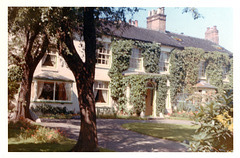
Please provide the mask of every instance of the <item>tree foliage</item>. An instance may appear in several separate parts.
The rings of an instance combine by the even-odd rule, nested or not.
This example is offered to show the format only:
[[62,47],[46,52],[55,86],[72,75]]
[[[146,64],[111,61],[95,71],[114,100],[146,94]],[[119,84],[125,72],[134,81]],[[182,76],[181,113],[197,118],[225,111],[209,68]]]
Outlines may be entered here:
[[[17,75],[11,72],[12,68],[16,67],[15,65],[20,66],[22,71],[21,80],[21,84],[17,104],[15,111],[16,114],[14,119],[19,119],[20,117],[32,119],[29,110],[30,103],[31,85],[34,71],[39,62],[47,50],[49,42],[48,29],[47,31],[48,21],[47,17],[48,13],[48,8],[32,7],[8,7],[8,28],[9,38],[8,36],[9,44],[9,49],[8,51],[10,63],[9,75]],[[10,76],[11,79],[18,77]],[[9,86],[13,86],[10,83]]]

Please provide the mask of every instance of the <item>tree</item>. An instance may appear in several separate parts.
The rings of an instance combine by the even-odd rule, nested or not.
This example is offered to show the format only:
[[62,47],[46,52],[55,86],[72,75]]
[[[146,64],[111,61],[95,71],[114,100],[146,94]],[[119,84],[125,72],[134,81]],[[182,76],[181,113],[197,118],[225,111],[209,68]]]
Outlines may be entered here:
[[[47,23],[47,19],[43,16],[47,14],[47,8],[25,7],[9,7],[8,12],[8,21],[9,43],[9,56],[15,59],[15,61],[15,64],[21,67],[22,69],[22,76],[19,94],[17,102],[17,106],[15,110],[16,116],[12,119],[18,120],[20,117],[32,119],[30,113],[29,109],[30,103],[31,85],[34,71],[39,62],[42,58],[47,50],[49,42],[48,36],[46,30]],[[10,64],[14,64],[14,63],[11,63],[13,61],[12,59]]]
[[[94,98],[93,87],[95,71],[97,42],[96,37],[99,37],[107,31],[109,32],[111,26],[118,26],[122,21],[126,21],[125,13],[129,12],[132,13],[138,10],[137,9],[125,8],[103,8],[52,8],[52,15],[51,19],[54,24],[53,30],[56,30],[58,45],[59,53],[64,58],[74,75],[76,81],[78,94],[78,98],[80,110],[81,124],[81,128],[77,144],[73,147],[72,151],[98,151],[98,142],[96,124],[95,100]],[[74,37],[74,33],[78,33],[79,37],[83,37],[85,44],[85,61],[82,60],[76,50],[73,43]]]

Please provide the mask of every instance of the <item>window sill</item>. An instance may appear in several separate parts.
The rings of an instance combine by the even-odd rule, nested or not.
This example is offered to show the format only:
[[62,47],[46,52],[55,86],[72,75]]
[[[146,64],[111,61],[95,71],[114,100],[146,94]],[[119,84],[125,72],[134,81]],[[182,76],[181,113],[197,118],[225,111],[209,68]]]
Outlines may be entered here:
[[98,64],[96,64],[96,68],[105,68],[110,69],[110,65]]
[[47,71],[58,72],[58,69],[56,68],[52,68],[48,67],[50,68],[44,67],[42,67],[41,70],[43,71]]
[[110,104],[108,103],[99,103],[101,102],[97,103],[96,101],[95,105],[100,106],[108,106]]
[[158,73],[163,74],[169,74],[169,71],[161,71]]
[[135,72],[144,72],[144,70],[142,69],[129,68],[128,71]]
[[72,104],[72,102],[70,101],[58,101],[44,100],[40,100],[36,101],[30,101],[33,103],[47,103],[60,104]]

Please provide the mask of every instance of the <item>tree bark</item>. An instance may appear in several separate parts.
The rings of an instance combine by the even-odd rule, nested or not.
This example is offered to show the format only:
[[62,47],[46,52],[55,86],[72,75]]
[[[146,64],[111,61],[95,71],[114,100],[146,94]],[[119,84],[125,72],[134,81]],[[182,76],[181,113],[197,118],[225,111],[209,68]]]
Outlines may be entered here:
[[[69,67],[74,74],[77,86],[78,96],[80,111],[81,122],[80,127],[81,127],[78,140],[76,144],[71,151],[77,152],[78,151],[98,151],[98,143],[96,121],[95,100],[93,90],[93,86],[95,73],[96,53],[95,55],[96,49],[96,33],[94,19],[94,8],[84,8],[84,29],[83,33],[85,44],[85,50],[86,60],[84,64],[78,54],[73,44],[73,38],[68,33],[71,29],[68,27],[66,22],[63,22],[61,28],[64,33],[60,33],[60,38],[59,51],[67,63]],[[68,49],[72,53],[70,54],[66,53],[66,48],[64,47],[64,43]]]
[[33,58],[31,54],[32,50],[32,46],[39,32],[38,31],[27,40],[26,45],[24,51],[25,51],[24,56],[25,62],[23,65],[23,73],[21,85],[17,103],[17,108],[15,112],[16,114],[13,120],[18,120],[22,118],[23,119],[28,118],[32,120],[34,120],[33,119],[30,114],[29,107],[30,107],[31,87],[32,82],[33,78],[33,74],[40,60],[41,60],[45,53],[47,49],[49,42],[47,34],[45,32],[42,38],[43,42],[41,45],[41,49],[39,50],[40,47],[39,44],[34,53],[34,54]]

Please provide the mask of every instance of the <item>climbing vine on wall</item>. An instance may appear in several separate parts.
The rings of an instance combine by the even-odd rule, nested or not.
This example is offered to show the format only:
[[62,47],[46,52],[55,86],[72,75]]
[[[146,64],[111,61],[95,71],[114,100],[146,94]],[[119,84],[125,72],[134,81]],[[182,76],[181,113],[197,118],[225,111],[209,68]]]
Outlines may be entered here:
[[170,92],[171,100],[174,101],[175,101],[175,96],[176,98],[177,93],[181,93],[183,88],[185,85],[186,71],[184,61],[184,59],[180,50],[175,50],[171,53],[170,60]]
[[226,67],[231,67],[231,63],[228,55],[224,53],[216,52],[207,52],[205,55],[205,59],[207,63],[206,72],[206,74],[209,79],[210,83],[218,88],[219,93],[223,93],[224,88],[223,79],[223,68]]
[[148,73],[158,73],[159,71],[159,61],[161,50],[161,48],[159,44],[155,43],[148,43],[137,41],[135,41],[134,44],[134,46],[140,49],[143,57],[143,62],[145,70]]
[[125,80],[130,87],[130,96],[129,100],[131,105],[134,107],[133,112],[140,114],[140,112],[145,111],[146,103],[145,97],[146,97],[147,86],[147,82],[151,82],[156,84],[155,85],[154,89],[157,93],[156,94],[156,112],[158,116],[160,112],[164,113],[165,109],[165,99],[166,101],[168,87],[167,86],[167,80],[168,76],[166,75],[160,75],[162,76],[154,75],[129,75],[131,76],[127,76]]
[[[187,93],[193,93],[194,89],[192,88],[194,84],[196,84],[198,80],[199,65],[201,61],[205,61],[207,66],[206,67],[206,75],[211,84],[217,87],[219,92],[223,92],[224,85],[222,76],[223,72],[223,68],[224,66],[231,67],[232,64],[231,64],[229,56],[227,54],[219,52],[207,52],[205,53],[203,49],[195,48],[188,47],[183,50],[175,50],[171,53],[170,62],[171,65],[170,70],[170,88],[171,98],[173,102],[177,94],[178,93],[182,93],[183,91]],[[230,82],[228,87],[232,87],[232,81],[231,76],[232,78],[232,72],[230,68],[229,74],[230,78]]]
[[125,94],[126,88],[125,81],[124,83],[122,72],[128,69],[129,65],[130,58],[133,45],[133,42],[129,40],[115,40],[111,43],[112,55],[112,65],[109,71],[108,75],[110,76],[111,80],[110,84],[111,94],[112,99],[117,103],[117,110],[120,111],[124,111],[126,108],[127,99]]
[[149,80],[153,80],[157,83],[156,87],[157,93],[157,113],[161,111],[161,112],[165,110],[165,101],[167,94],[167,90],[168,88],[166,84],[167,83],[167,79],[166,75],[158,76],[148,75],[137,75],[123,76],[122,73],[129,68],[131,53],[133,47],[140,49],[141,54],[143,58],[145,71],[149,73],[159,73],[159,60],[161,51],[160,50],[160,45],[156,43],[146,43],[138,41],[124,40],[117,39],[113,41],[111,45],[112,51],[112,65],[109,71],[109,75],[111,79],[110,86],[111,92],[111,96],[116,103],[117,103],[117,107],[118,111],[122,111],[127,112],[126,106],[127,102],[126,93],[126,87],[130,85],[130,94],[129,103],[135,107],[131,110],[139,115],[141,111],[145,111],[146,82]]

